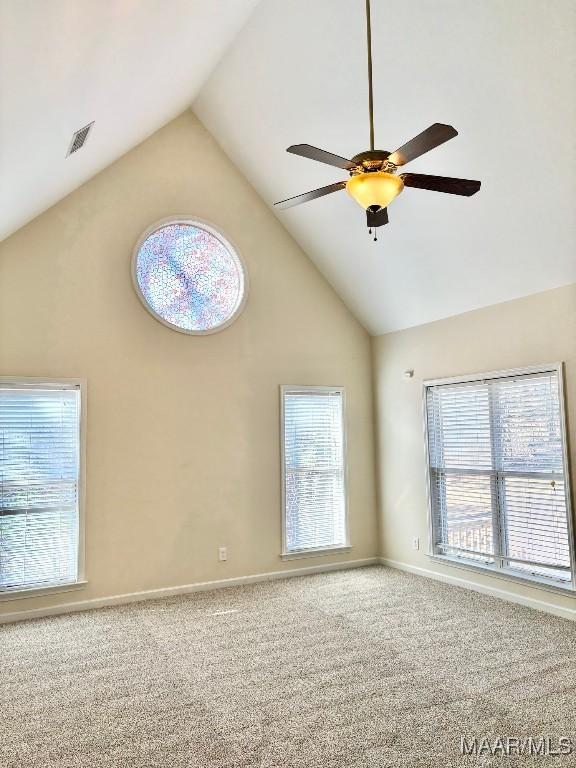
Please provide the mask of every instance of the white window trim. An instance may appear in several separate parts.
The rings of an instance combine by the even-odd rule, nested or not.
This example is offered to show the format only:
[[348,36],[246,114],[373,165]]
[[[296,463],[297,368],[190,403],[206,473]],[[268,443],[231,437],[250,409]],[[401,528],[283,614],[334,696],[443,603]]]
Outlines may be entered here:
[[[576,549],[574,539],[575,521],[571,498],[571,479],[568,449],[564,378],[564,365],[562,361],[543,365],[509,369],[452,377],[424,380],[422,387],[423,417],[425,456],[425,473],[428,515],[428,539],[427,556],[434,561],[534,587],[548,591],[576,596]],[[545,577],[530,575],[520,575],[504,567],[488,564],[480,564],[447,554],[441,554],[435,551],[428,432],[427,403],[427,389],[434,386],[473,382],[540,373],[557,373],[560,413],[560,424],[563,454],[563,467],[572,581],[568,584],[561,584]]]
[[[281,515],[282,531],[281,552],[280,556],[282,560],[303,559],[349,552],[352,548],[350,540],[349,517],[347,430],[346,392],[344,386],[300,385],[280,385],[280,450],[281,472]],[[295,391],[324,393],[333,392],[340,393],[342,405],[342,421],[344,468],[344,494],[345,516],[345,544],[320,548],[288,551],[286,545],[286,483],[285,460],[285,449],[284,410],[285,394]]]
[[39,597],[43,595],[82,589],[88,584],[85,571],[85,518],[86,496],[85,480],[86,474],[86,403],[87,383],[86,379],[66,378],[18,377],[0,376],[0,383],[4,386],[24,387],[29,389],[62,388],[78,388],[80,392],[79,448],[78,507],[78,566],[77,577],[75,581],[41,587],[25,587],[0,591],[0,602],[18,599]]

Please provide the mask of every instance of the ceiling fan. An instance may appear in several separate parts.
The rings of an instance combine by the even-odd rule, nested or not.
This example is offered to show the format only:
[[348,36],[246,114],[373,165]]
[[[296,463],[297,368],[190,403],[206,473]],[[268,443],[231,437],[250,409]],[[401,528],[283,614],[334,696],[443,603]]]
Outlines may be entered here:
[[455,137],[458,133],[452,126],[439,123],[435,123],[393,152],[374,150],[374,130],[372,62],[371,19],[370,0],[366,0],[366,17],[370,137],[370,150],[361,152],[350,159],[345,158],[307,144],[299,144],[288,147],[287,152],[328,164],[348,171],[350,178],[346,181],[341,181],[274,203],[280,208],[287,208],[345,189],[366,211],[369,234],[374,228],[374,240],[377,240],[375,229],[388,223],[387,205],[406,187],[410,187],[470,197],[480,189],[480,181],[413,173],[404,173],[397,175],[398,168]]

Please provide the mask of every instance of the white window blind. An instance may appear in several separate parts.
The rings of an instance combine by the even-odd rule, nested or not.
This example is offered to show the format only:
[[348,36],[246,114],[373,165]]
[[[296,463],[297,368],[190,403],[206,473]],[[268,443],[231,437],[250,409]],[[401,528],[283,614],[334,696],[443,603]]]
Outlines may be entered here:
[[16,591],[20,589],[37,588],[76,582],[78,578],[78,510],[80,395],[79,388],[41,388],[37,386],[11,386],[0,383],[0,592]]
[[431,507],[434,553],[459,558],[507,573],[572,585],[572,544],[568,488],[564,470],[563,435],[558,370],[501,376],[468,382],[427,385],[426,394]]
[[284,549],[285,554],[347,546],[345,487],[344,394],[340,388],[311,388],[293,389],[283,388],[283,451],[284,473]]

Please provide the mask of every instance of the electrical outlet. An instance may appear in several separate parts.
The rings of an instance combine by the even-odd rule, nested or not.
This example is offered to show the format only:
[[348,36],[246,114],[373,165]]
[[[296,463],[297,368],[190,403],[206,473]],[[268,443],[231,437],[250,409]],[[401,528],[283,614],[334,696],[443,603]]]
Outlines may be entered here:
[[414,537],[412,541],[412,546],[414,550],[419,550],[420,545],[419,541],[419,537]]
[[223,546],[222,546],[218,548],[219,561],[227,561],[227,547]]

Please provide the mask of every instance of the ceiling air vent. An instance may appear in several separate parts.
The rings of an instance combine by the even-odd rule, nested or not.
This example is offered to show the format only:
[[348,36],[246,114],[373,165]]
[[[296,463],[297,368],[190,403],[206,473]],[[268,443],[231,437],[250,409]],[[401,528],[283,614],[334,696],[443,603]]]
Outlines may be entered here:
[[67,153],[67,157],[74,153],[83,147],[94,124],[94,120],[91,123],[85,126],[74,133]]

